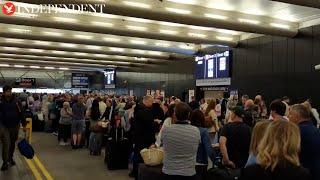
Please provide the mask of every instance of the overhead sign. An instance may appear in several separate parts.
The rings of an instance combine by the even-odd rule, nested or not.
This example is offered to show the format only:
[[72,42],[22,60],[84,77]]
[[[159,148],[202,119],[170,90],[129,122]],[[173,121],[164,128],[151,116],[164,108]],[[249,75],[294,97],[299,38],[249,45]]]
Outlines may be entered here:
[[228,91],[228,87],[201,87],[200,90],[205,91]]
[[36,84],[36,79],[34,78],[17,78],[15,84],[16,86],[23,87],[34,87]]
[[216,79],[197,79],[196,82],[196,86],[227,86],[231,85],[231,78],[218,78]]

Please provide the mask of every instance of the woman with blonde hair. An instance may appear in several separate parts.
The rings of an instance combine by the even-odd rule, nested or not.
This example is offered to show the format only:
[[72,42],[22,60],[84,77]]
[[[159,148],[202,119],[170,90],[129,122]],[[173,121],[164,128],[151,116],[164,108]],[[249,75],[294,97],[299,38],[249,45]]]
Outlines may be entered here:
[[252,133],[250,148],[250,152],[249,157],[247,163],[245,167],[256,164],[257,160],[256,159],[258,152],[258,146],[264,136],[266,132],[267,128],[269,125],[271,121],[267,120],[263,120],[259,122],[258,122],[255,126]]
[[205,120],[206,126],[208,129],[209,134],[210,136],[211,144],[215,144],[215,136],[216,134],[219,130],[220,129],[219,126],[218,118],[215,109],[216,105],[216,101],[214,100],[210,100],[208,104],[208,106],[205,112]]
[[283,120],[279,120],[271,122],[267,129],[266,133],[258,147],[257,164],[249,166],[242,170],[240,179],[247,180],[275,180],[279,179],[294,180],[310,180],[311,176],[307,169],[300,166],[299,158],[300,146],[301,141],[299,128],[294,124],[290,122]]

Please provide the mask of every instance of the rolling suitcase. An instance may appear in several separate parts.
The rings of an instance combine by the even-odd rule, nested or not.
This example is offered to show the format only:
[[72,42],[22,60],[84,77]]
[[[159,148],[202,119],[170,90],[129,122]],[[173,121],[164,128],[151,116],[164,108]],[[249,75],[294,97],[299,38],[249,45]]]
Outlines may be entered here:
[[105,158],[105,165],[106,163],[108,169],[110,170],[123,169],[128,169],[128,162],[131,146],[130,148],[130,143],[128,139],[124,137],[124,132],[123,128],[114,128],[113,133],[112,131],[112,136],[107,139]]
[[89,145],[90,155],[96,156],[100,156],[101,155],[102,139],[102,135],[99,133],[97,133],[91,132],[89,140]]

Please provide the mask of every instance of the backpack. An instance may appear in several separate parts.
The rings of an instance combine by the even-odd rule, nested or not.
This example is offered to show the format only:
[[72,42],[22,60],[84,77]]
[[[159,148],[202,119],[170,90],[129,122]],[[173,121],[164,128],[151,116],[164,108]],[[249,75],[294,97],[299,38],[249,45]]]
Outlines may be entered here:
[[34,156],[34,150],[32,146],[28,143],[26,139],[21,140],[18,144],[18,148],[21,154],[22,155],[28,159],[32,159]]

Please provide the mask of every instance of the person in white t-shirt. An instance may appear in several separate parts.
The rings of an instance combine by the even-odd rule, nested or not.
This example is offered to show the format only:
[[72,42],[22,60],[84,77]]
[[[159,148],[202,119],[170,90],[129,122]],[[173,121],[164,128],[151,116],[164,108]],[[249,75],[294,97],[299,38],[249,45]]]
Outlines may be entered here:
[[203,97],[200,101],[200,110],[204,113],[206,110],[208,106],[208,105],[205,99]]

